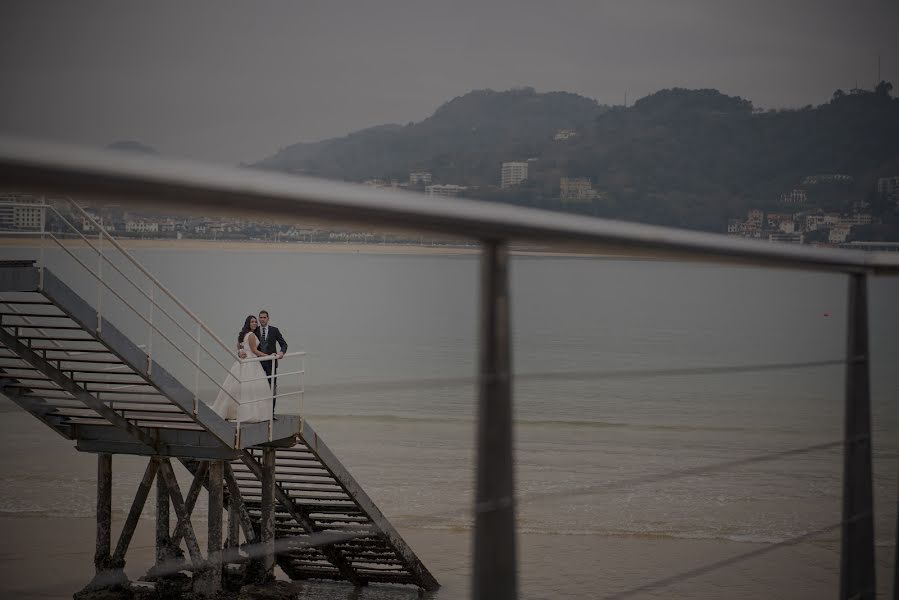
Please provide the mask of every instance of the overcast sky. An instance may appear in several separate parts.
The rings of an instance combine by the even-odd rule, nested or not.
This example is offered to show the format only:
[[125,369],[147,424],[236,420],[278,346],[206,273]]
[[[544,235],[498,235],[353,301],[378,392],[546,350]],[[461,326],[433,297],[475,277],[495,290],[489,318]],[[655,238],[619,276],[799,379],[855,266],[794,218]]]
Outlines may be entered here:
[[752,100],[757,107],[784,107],[827,102],[835,88],[872,87],[877,76],[877,53],[882,56],[882,77],[899,87],[899,3],[895,0],[658,0],[583,1],[477,0],[392,0],[260,2],[126,2],[2,0],[0,14],[0,132],[100,145],[123,139],[139,140],[167,154],[228,163],[256,161],[296,141],[315,141],[380,123],[419,121],[444,102],[473,89],[533,86],[539,91],[569,90],[615,105],[667,87],[711,87]]

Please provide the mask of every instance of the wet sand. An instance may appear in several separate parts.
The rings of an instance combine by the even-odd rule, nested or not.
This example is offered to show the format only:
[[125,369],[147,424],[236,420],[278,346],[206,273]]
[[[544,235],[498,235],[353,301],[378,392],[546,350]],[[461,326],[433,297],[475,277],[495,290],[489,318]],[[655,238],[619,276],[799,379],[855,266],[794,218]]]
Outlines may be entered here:
[[[760,548],[765,545],[722,541],[662,538],[529,534],[519,536],[521,598],[594,598],[613,597],[651,582]],[[0,522],[6,542],[0,552],[0,598],[66,599],[88,582],[93,572],[94,520],[83,518],[69,519],[11,515],[0,516]],[[837,595],[839,555],[835,543],[824,545],[808,544],[778,548],[764,555],[665,587],[641,591],[621,597],[646,598],[819,598]],[[400,532],[444,586],[434,598],[441,600],[469,598],[470,536],[468,531],[409,529]],[[397,599],[419,597],[412,589],[375,586],[357,595],[349,586],[308,582],[297,587],[300,598],[372,598]],[[143,574],[153,561],[153,525],[150,519],[142,519],[127,555],[126,573],[134,580]],[[882,553],[879,562],[879,588],[887,594],[891,553]],[[205,548],[205,540],[198,522],[197,532],[201,547]],[[119,531],[114,527],[113,544]]]

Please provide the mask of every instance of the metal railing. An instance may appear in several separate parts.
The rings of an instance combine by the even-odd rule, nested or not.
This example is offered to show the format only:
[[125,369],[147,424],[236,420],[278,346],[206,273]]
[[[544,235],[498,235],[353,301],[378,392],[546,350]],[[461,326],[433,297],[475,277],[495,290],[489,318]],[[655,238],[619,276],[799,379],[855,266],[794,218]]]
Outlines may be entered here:
[[[222,360],[223,353],[236,359],[234,351],[206,324],[110,235],[96,219],[70,198],[66,197],[55,200],[67,205],[97,232],[96,245],[61,211],[51,202],[0,201],[0,207],[27,208],[41,210],[40,230],[20,229],[0,229],[0,235],[39,238],[39,286],[43,285],[48,240],[70,260],[70,264],[80,267],[78,273],[89,275],[96,284],[96,331],[101,333],[103,321],[114,308],[127,308],[130,317],[136,317],[147,326],[147,343],[136,345],[145,350],[147,360],[146,371],[148,376],[152,374],[154,362],[154,339],[159,338],[194,368],[194,405],[191,417],[197,419],[201,397],[200,376],[204,377],[218,393],[223,393],[236,403],[241,401],[225,389],[224,383],[231,369]],[[299,361],[298,369],[285,373],[274,373],[266,378],[274,389],[280,379],[289,376],[297,376],[297,387],[267,399],[297,397],[302,413],[303,381],[305,352],[292,352],[282,357]],[[187,333],[192,327],[196,333],[190,337],[196,348],[194,356],[190,355],[153,318],[158,312],[177,329]],[[149,309],[146,314],[135,305],[134,301],[125,298],[126,292],[109,282],[110,270],[117,275],[142,299],[147,301]],[[103,245],[103,240],[121,257],[146,278],[147,290],[127,274]],[[97,266],[93,268],[71,247],[70,241],[83,242],[83,248],[97,256]],[[48,213],[52,215],[69,230],[65,233],[48,231],[46,226]],[[180,319],[162,304],[157,296],[157,291],[182,312]],[[104,307],[104,292],[119,301],[117,307]],[[233,443],[239,446],[241,422],[238,418]],[[55,340],[50,341],[68,356],[75,356]],[[269,423],[269,441],[272,436],[274,413],[270,410]],[[203,332],[215,344],[210,348],[203,340]],[[212,372],[202,364],[204,357],[211,361]],[[29,317],[20,317],[26,326],[35,324]],[[254,359],[243,359],[243,362],[268,359],[261,357]],[[63,268],[70,278],[74,274]],[[254,404],[266,399],[253,399]],[[109,267],[104,278],[104,266]]]
[[96,199],[114,197],[119,203],[221,214],[261,216],[295,222],[305,219],[363,225],[367,229],[411,230],[478,241],[482,244],[480,309],[481,313],[478,428],[473,575],[474,598],[509,599],[517,597],[517,571],[513,469],[509,288],[509,244],[533,244],[558,250],[684,261],[835,272],[849,275],[849,320],[847,345],[845,406],[843,520],[833,528],[841,528],[840,598],[873,598],[874,581],[870,404],[867,306],[867,282],[871,275],[899,275],[899,257],[894,253],[815,248],[731,238],[719,235],[570,215],[460,199],[434,199],[407,192],[397,193],[302,177],[147,157],[129,156],[112,152],[17,140],[0,141],[0,184],[45,193],[78,193]]

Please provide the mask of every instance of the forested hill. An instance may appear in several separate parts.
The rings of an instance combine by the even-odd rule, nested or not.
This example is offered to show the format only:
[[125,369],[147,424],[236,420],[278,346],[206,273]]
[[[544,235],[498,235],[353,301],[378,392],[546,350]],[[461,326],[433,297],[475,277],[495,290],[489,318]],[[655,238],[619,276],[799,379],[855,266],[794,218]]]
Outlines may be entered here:
[[[756,110],[750,101],[709,90],[667,89],[641,99],[630,107],[607,108],[589,99],[569,93],[537,93],[529,88],[504,92],[478,91],[456,98],[419,123],[375,127],[341,138],[289,147],[253,166],[356,181],[373,178],[407,180],[409,171],[424,170],[433,173],[434,182],[468,185],[472,197],[721,232],[727,218],[753,207],[775,209],[782,194],[801,186],[806,177],[825,174],[850,175],[853,181],[811,186],[807,192],[811,203],[835,210],[856,200],[872,200],[876,177],[899,175],[899,100],[891,97],[892,86],[884,81],[873,91],[836,92],[826,104],[789,110]],[[561,176],[589,178],[600,197],[588,202],[573,203],[559,201],[559,181]],[[528,182],[510,190],[498,190],[501,162],[531,159]],[[561,141],[553,138],[560,129],[576,129],[577,135]]]
[[595,101],[578,95],[564,92],[536,93],[531,87],[503,92],[488,90],[474,91],[445,103],[431,116],[418,123],[379,126],[353,133],[347,136],[314,143],[292,145],[253,166],[348,180],[379,178],[406,180],[411,170],[431,171],[435,181],[451,183],[464,182],[471,185],[488,185],[497,182],[501,162],[539,154],[558,129],[589,127],[605,109]]

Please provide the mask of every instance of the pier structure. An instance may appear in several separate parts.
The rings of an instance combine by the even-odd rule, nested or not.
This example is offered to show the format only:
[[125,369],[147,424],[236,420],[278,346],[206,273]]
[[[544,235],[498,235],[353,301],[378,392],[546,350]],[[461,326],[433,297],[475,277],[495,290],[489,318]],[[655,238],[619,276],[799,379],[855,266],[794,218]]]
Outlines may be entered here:
[[[211,384],[220,387],[227,369],[220,356],[235,353],[94,221],[100,233],[95,241],[81,236],[79,249],[61,235],[42,230],[36,240],[42,247],[36,260],[0,260],[0,392],[81,450],[97,456],[97,479],[95,575],[85,588],[89,590],[129,584],[123,569],[132,536],[154,486],[156,495],[156,561],[145,578],[162,586],[175,573],[190,573],[193,593],[212,597],[224,587],[272,581],[275,564],[293,580],[318,579],[344,581],[360,587],[373,583],[413,585],[425,590],[437,590],[438,582],[302,415],[281,413],[261,422],[242,423],[224,420],[201,399]],[[112,540],[112,485],[116,455],[146,456],[146,467],[118,539]],[[207,548],[200,548],[193,509],[202,492],[208,494]],[[193,476],[190,488],[182,490],[175,472],[178,462]],[[44,258],[52,245],[63,262],[49,266]],[[137,290],[148,308],[143,310],[124,288]],[[145,344],[135,339],[133,322],[146,332]],[[302,383],[276,396],[302,395]],[[125,263],[145,277],[140,283],[125,271]],[[188,343],[174,338],[173,329],[190,333]],[[70,216],[49,205],[41,205],[67,222]],[[185,382],[181,371],[194,373],[194,382]],[[177,326],[167,330],[161,323],[163,316]],[[70,209],[91,219],[72,201]],[[304,374],[303,368],[277,377]],[[129,282],[116,284],[110,273]]]

